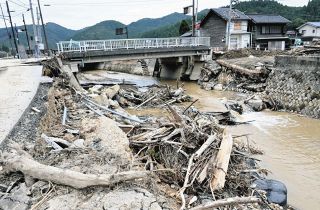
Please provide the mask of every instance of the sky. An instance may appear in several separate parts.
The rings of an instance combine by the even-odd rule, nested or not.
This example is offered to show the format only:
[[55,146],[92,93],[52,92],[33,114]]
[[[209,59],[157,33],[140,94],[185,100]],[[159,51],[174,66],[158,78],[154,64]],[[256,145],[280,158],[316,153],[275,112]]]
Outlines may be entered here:
[[[143,18],[159,18],[174,12],[183,12],[183,7],[192,5],[192,0],[40,0],[43,16],[45,22],[53,22],[71,29],[79,29],[90,26],[105,20],[116,20],[126,24],[136,21]],[[12,12],[12,21],[18,25],[22,25],[22,13],[25,14],[27,24],[31,24],[31,13],[26,11],[29,7],[29,0],[8,0],[9,5]],[[230,0],[199,0],[199,11],[208,8],[215,8],[227,5]],[[302,6],[307,4],[309,0],[277,0],[283,4],[291,6]],[[6,17],[7,12],[5,0],[0,0]],[[37,0],[32,0],[34,11],[37,4]],[[0,28],[4,28],[4,22],[0,19]]]

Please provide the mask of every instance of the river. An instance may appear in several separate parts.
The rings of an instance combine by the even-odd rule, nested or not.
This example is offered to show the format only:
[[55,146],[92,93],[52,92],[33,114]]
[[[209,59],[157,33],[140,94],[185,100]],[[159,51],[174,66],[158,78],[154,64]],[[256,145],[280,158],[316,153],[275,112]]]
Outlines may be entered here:
[[[253,120],[253,122],[247,125],[233,126],[232,129],[233,135],[250,134],[250,140],[259,148],[263,150],[265,154],[258,157],[261,161],[260,166],[270,171],[269,177],[281,181],[286,184],[288,191],[288,200],[289,204],[299,209],[306,210],[312,210],[319,209],[320,201],[320,120],[311,119],[291,113],[265,111],[261,112],[251,112],[245,113],[240,117],[245,121]],[[226,98],[230,99],[247,97],[245,95],[232,92],[206,91],[202,89],[195,82],[184,82],[184,87],[189,95],[196,99],[200,100],[194,105],[202,111],[220,111],[225,109],[221,102],[220,98]],[[114,80],[122,81],[124,77],[131,82],[136,83],[140,86],[153,84],[158,81],[151,77],[134,76],[122,73],[116,74],[113,73],[108,75]],[[158,110],[144,110],[150,114],[163,114]],[[160,83],[175,85],[176,81],[160,81]],[[99,75],[98,71],[87,73],[90,74]],[[106,71],[101,74],[105,75]]]
[[[264,155],[257,157],[261,160],[260,166],[270,171],[269,177],[281,181],[286,184],[288,191],[288,200],[289,204],[299,209],[306,210],[314,210],[319,209],[320,205],[320,120],[312,119],[296,115],[291,113],[265,111],[261,112],[254,112],[244,113],[241,120],[248,121],[255,120],[248,125],[232,126],[233,135],[250,134],[249,139],[264,151]],[[184,87],[189,95],[200,100],[196,105],[201,111],[216,111],[221,105],[220,98],[238,98],[244,95],[230,92],[212,91],[206,91],[202,89],[195,83],[185,83]]]

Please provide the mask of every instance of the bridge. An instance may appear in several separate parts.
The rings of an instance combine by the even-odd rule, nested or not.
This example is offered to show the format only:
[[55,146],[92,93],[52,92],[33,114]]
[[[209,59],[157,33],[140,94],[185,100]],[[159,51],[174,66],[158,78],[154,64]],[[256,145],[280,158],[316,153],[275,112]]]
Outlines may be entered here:
[[[71,41],[64,41],[57,43],[58,51],[62,58],[63,64],[70,65],[73,71],[77,71],[78,67],[84,67],[88,64],[95,64],[117,60],[129,60],[152,59],[160,59],[164,65],[162,66],[171,66],[165,64],[174,62],[181,63],[185,62],[187,57],[193,62],[202,60],[204,55],[209,55],[210,51],[210,37],[178,37],[176,38],[158,38],[136,39],[99,40],[77,41],[69,40]],[[187,64],[182,68],[186,68]]]

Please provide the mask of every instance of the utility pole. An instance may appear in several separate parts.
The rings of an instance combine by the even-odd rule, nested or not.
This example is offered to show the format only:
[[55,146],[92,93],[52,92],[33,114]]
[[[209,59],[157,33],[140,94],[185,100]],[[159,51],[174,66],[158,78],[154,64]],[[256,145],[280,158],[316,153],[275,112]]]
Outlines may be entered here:
[[31,15],[33,24],[34,41],[35,43],[35,57],[38,58],[39,58],[40,53],[39,51],[38,40],[37,31],[35,23],[34,15],[33,11],[32,0],[29,0],[30,8]]
[[16,52],[19,58],[19,54],[18,47],[16,37],[14,32],[14,28],[13,27],[11,15],[9,6],[8,1],[6,1],[7,11],[9,16],[10,26],[11,24],[12,35],[13,37],[16,50]]
[[36,25],[37,31],[39,42],[39,48],[40,46],[40,42],[41,44],[43,43],[41,31],[40,24],[40,15],[38,9],[38,7],[36,7],[36,17],[37,21]]
[[16,35],[18,36],[16,36],[18,44],[18,47],[20,45],[19,34],[18,28],[17,27],[15,22],[15,27]]
[[192,36],[195,37],[195,24],[196,20],[195,15],[195,0],[193,0],[193,4],[192,9],[193,10],[192,15]]
[[9,40],[12,51],[13,49],[13,45],[12,44],[10,32],[9,32],[6,21],[3,10],[1,3],[0,5],[1,11],[5,26]]
[[227,46],[227,50],[230,50],[230,45],[231,41],[230,43],[231,37],[231,26],[232,16],[231,18],[232,14],[232,6],[233,0],[230,0],[229,13],[228,25],[227,34],[226,40]]
[[24,28],[26,35],[28,46],[30,52],[31,50],[31,49],[29,37],[27,27],[25,21],[25,19],[24,14],[22,14],[24,26]]
[[48,42],[47,35],[44,23],[43,18],[42,12],[40,4],[40,0],[37,0],[38,4],[38,8],[39,8],[40,15],[42,26],[43,31],[45,40],[46,48],[47,52],[48,50],[49,55],[51,54],[51,50],[50,52]]
[[230,44],[231,46],[231,26],[232,18],[233,8],[233,4],[236,4],[240,1],[236,0],[230,0],[229,13],[228,26],[227,31],[226,42],[227,46],[227,50],[230,50],[231,49]]

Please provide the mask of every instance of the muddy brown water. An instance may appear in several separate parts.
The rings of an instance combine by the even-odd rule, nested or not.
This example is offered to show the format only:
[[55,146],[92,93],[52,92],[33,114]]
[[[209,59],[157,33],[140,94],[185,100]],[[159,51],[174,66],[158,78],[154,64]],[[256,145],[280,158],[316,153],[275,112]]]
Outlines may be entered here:
[[[239,120],[248,121],[254,120],[255,121],[247,125],[233,126],[232,131],[234,135],[250,134],[250,141],[263,150],[265,154],[258,157],[261,161],[260,166],[270,171],[269,177],[281,181],[286,184],[288,191],[288,202],[296,208],[306,210],[315,210],[320,208],[320,120],[312,119],[296,115],[291,113],[286,113],[266,111],[262,112],[254,112],[244,113]],[[221,98],[233,99],[246,97],[245,95],[232,92],[206,91],[202,89],[195,83],[189,82],[185,82],[184,87],[189,95],[199,100],[195,106],[202,111],[222,111],[226,109],[221,103]],[[151,115],[163,116],[164,110],[147,109],[139,112],[132,112],[138,115],[147,113]],[[139,84],[144,83],[149,84],[155,78],[143,77],[139,77]],[[160,83],[175,85],[176,81],[160,81]],[[125,75],[129,79],[132,75]]]
[[[313,210],[320,209],[320,120],[312,119],[289,113],[266,111],[263,112],[254,112],[244,113],[240,118],[241,121],[255,121],[248,125],[232,126],[233,135],[251,134],[249,138],[255,145],[263,150],[265,154],[258,157],[261,161],[260,166],[270,171],[269,178],[284,182],[288,189],[288,203],[299,209],[308,210]],[[246,95],[232,92],[210,91],[206,91],[202,89],[195,83],[185,83],[184,87],[187,91],[187,93],[200,101],[195,105],[202,111],[217,111],[217,109],[222,109],[220,99],[225,97],[229,99],[243,98]],[[176,82],[168,82],[173,84]]]

